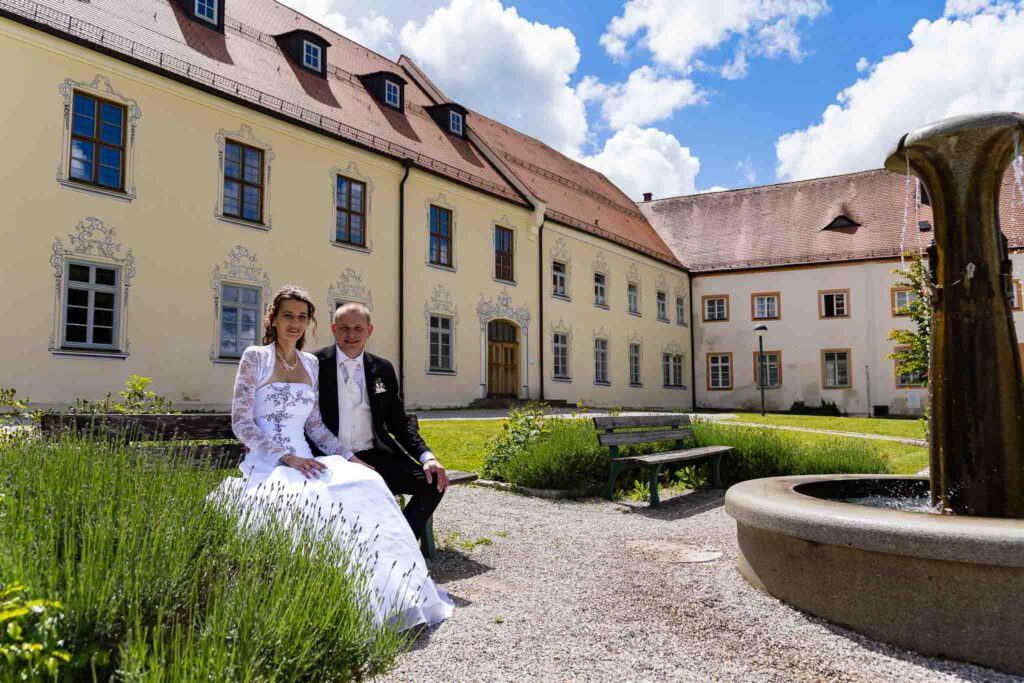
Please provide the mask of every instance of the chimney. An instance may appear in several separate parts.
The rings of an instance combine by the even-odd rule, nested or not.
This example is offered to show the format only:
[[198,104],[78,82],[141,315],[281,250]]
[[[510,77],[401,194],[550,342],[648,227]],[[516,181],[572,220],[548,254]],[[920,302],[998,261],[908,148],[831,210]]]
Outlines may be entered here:
[[645,192],[644,194],[643,192],[643,200],[644,202],[648,202],[652,201],[653,197],[653,194],[649,192]]

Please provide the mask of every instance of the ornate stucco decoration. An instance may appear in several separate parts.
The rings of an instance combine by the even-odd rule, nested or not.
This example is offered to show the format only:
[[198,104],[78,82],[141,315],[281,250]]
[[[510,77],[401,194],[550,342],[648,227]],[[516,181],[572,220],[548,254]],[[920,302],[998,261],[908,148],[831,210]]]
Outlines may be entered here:
[[656,291],[666,292],[666,296],[669,290],[668,285],[667,279],[664,273],[659,273],[656,279]]
[[677,295],[684,296],[687,294],[687,289],[686,282],[684,278],[679,278],[676,283],[675,292]]
[[119,336],[116,346],[127,356],[130,351],[130,340],[127,336],[127,315],[131,282],[136,274],[134,254],[130,248],[121,255],[122,243],[116,241],[116,229],[104,225],[103,221],[95,217],[88,217],[76,224],[74,233],[67,234],[67,245],[60,237],[56,237],[52,245],[50,263],[54,270],[55,288],[55,305],[52,328],[48,341],[48,347],[51,352],[60,350],[61,328],[63,316],[64,281],[68,259],[78,258],[92,263],[117,267],[120,271],[121,285],[121,301],[117,328]]
[[595,339],[601,339],[610,340],[611,335],[603,326],[593,331],[593,335]]
[[[566,241],[563,237],[559,237],[552,245],[549,254],[549,267],[553,270],[553,265],[555,261],[565,264],[565,292],[564,296],[568,298],[572,298],[572,256],[567,247]],[[552,280],[552,293],[554,293],[553,278]]]
[[[560,317],[557,323],[550,323],[549,340],[553,345],[555,334],[565,334],[567,343],[566,364],[566,375],[560,376],[555,374],[554,362],[551,363],[551,371],[550,378],[554,381],[571,381],[572,373],[572,355],[571,351],[573,334],[572,329],[572,325],[566,323]],[[554,357],[552,350],[552,360]]]
[[592,268],[594,275],[600,274],[604,276],[605,286],[605,306],[610,308],[612,301],[612,288],[611,272],[607,261],[606,252],[599,249],[593,261]]
[[[429,266],[446,270],[457,271],[459,252],[455,247],[458,232],[459,216],[459,209],[447,197],[443,191],[437,195],[427,199],[424,203],[424,215],[425,223],[424,234],[426,235],[424,251],[424,262]],[[452,245],[450,251],[451,265],[447,266],[431,263],[429,232],[430,232],[430,209],[432,205],[449,210],[451,214],[450,236]]]
[[641,280],[639,272],[638,264],[635,262],[631,262],[627,270],[627,282],[633,283],[640,284]]
[[[58,89],[63,99],[63,130],[56,179],[65,188],[90,192],[128,201],[133,200],[136,196],[136,188],[134,178],[134,154],[137,124],[142,114],[141,110],[136,101],[115,91],[108,77],[99,74],[91,81],[77,81],[70,78],[64,80]],[[125,187],[123,191],[92,186],[78,182],[70,178],[71,121],[73,105],[73,95],[76,90],[120,104],[127,109],[127,134],[124,164],[124,177]]]
[[372,293],[363,283],[363,276],[352,268],[347,268],[341,272],[338,279],[330,286],[327,299],[328,305],[327,310],[333,313],[339,300],[362,303],[372,312],[373,310]]
[[424,368],[426,372],[430,372],[429,343],[430,317],[434,315],[446,316],[451,319],[451,374],[457,374],[456,331],[459,319],[458,306],[453,302],[450,292],[443,286],[439,285],[434,287],[429,298],[424,303],[424,312],[425,328],[428,334],[428,352],[425,357]]
[[553,337],[554,333],[560,333],[565,334],[570,341],[571,341],[573,335],[572,330],[572,325],[565,323],[563,319],[560,317],[557,323],[551,322],[549,336]]
[[[372,222],[372,199],[374,191],[374,184],[371,178],[362,174],[354,161],[350,161],[344,168],[337,166],[333,167],[330,172],[330,215],[328,223],[329,229],[328,237],[331,244],[360,251],[372,251],[373,243],[373,233],[369,230]],[[364,183],[366,187],[364,201],[365,206],[364,223],[365,247],[361,247],[335,242],[336,232],[336,197],[337,179],[339,175]]]
[[627,341],[630,343],[642,344],[643,338],[639,331],[635,331],[627,337]]
[[482,295],[477,307],[477,313],[481,324],[481,328],[485,329],[488,322],[499,318],[511,320],[519,325],[525,335],[531,318],[531,314],[526,306],[513,307],[511,295],[504,289],[498,296],[495,303],[491,298],[485,301]]
[[[229,131],[222,128],[215,134],[214,138],[218,146],[218,169],[215,211],[214,215],[216,219],[261,229],[270,230],[272,226],[271,214],[269,209],[271,205],[271,168],[275,155],[271,146],[256,137],[250,125],[244,124],[236,131]],[[225,146],[228,139],[235,140],[263,151],[264,175],[263,200],[263,224],[258,224],[223,215],[224,174],[225,160]]]
[[213,344],[210,351],[210,358],[215,361],[219,359],[219,324],[222,284],[233,283],[258,287],[261,293],[260,307],[262,312],[270,304],[271,290],[270,277],[259,264],[257,255],[252,253],[243,245],[238,245],[230,251],[227,259],[212,269],[211,287],[214,293],[213,304],[214,331],[213,336]]
[[596,273],[608,274],[610,272],[607,261],[605,252],[602,250],[597,252],[593,262],[593,271]]
[[674,339],[663,346],[663,353],[676,355],[680,355],[684,353],[684,350]]

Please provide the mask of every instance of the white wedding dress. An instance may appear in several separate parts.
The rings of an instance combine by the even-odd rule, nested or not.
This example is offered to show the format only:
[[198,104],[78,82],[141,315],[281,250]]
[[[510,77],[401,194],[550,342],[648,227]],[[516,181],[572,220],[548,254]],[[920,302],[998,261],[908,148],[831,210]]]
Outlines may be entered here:
[[364,466],[347,461],[340,454],[319,458],[328,469],[317,479],[307,479],[297,469],[277,463],[287,453],[308,459],[313,456],[303,435],[308,435],[324,453],[341,453],[339,441],[322,423],[317,396],[318,363],[314,355],[299,351],[299,358],[313,383],[269,382],[274,366],[274,346],[247,348],[239,364],[232,406],[232,431],[249,450],[240,467],[244,477],[227,478],[213,496],[255,509],[268,506],[279,510],[283,507],[322,520],[331,520],[331,535],[340,543],[348,544],[366,566],[374,596],[373,605],[376,623],[398,623],[403,629],[420,624],[435,625],[450,616],[454,606],[449,596],[430,579],[419,546],[394,497],[379,474]]

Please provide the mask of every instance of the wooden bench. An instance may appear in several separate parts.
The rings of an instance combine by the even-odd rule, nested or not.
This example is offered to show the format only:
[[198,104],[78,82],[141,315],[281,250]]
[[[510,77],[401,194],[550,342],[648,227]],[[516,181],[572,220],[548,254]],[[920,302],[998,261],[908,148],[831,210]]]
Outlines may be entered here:
[[[677,414],[675,415],[623,417],[593,417],[594,427],[599,431],[598,438],[600,445],[609,447],[611,469],[606,494],[608,500],[613,498],[615,481],[621,472],[629,468],[644,467],[648,469],[651,507],[657,507],[660,502],[658,491],[658,477],[661,466],[672,463],[709,461],[713,486],[721,489],[720,464],[722,456],[731,452],[734,448],[727,446],[709,446],[683,450],[684,442],[693,436],[689,415]],[[668,440],[675,441],[675,451],[647,455],[619,457],[619,447],[624,445],[651,443]]]
[[[163,414],[141,415],[109,414],[94,415],[84,414],[43,414],[40,431],[51,436],[68,431],[77,435],[94,434],[102,437],[127,438],[133,441],[165,442],[171,445],[152,447],[154,454],[169,453],[176,448],[173,442],[188,441],[230,441],[229,443],[187,446],[194,467],[227,468],[237,467],[244,457],[244,448],[237,440],[231,428],[231,415],[226,413],[204,414]],[[425,556],[431,559],[436,558],[436,544],[431,517],[425,525],[421,546]],[[449,485],[465,484],[477,480],[478,474],[469,472],[448,471]],[[419,422],[416,415],[409,415],[418,429]]]

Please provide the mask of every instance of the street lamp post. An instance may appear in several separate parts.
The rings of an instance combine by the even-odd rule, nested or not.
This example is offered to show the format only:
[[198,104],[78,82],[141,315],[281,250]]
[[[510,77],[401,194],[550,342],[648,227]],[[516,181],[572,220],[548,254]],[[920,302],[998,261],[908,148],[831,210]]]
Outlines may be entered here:
[[764,358],[763,343],[763,339],[768,327],[764,324],[759,324],[754,327],[754,333],[758,336],[759,345],[758,364],[759,370],[757,379],[760,385],[761,403],[761,416],[765,416],[765,386],[766,382]]

